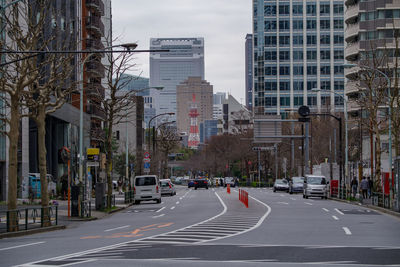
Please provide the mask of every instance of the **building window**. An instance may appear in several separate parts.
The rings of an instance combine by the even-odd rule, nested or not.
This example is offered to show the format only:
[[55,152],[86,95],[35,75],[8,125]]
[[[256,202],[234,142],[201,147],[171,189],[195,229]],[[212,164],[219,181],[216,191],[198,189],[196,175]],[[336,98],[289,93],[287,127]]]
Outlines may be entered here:
[[302,81],[296,81],[296,79],[293,83],[293,90],[296,91],[303,91],[304,89],[304,82]]
[[317,75],[317,66],[307,66],[307,75]]
[[284,3],[286,4],[280,4],[279,7],[279,15],[290,15],[290,8],[289,10],[290,6],[289,3]]
[[293,68],[293,75],[299,76],[297,75],[302,75],[304,74],[303,67],[302,65],[294,65]]
[[294,96],[294,106],[302,106],[303,104],[303,97],[301,96]]
[[329,30],[330,28],[330,20],[328,19],[321,19],[320,22],[320,29],[323,30]]
[[308,19],[307,22],[307,29],[310,30],[315,30],[316,28],[316,26],[317,24],[315,19]]
[[335,96],[335,105],[338,106],[343,106],[344,104],[344,100],[343,98],[339,96]]
[[342,19],[334,19],[334,29],[344,29],[344,20]]
[[293,60],[297,61],[302,60],[303,60],[303,51],[295,51],[297,50],[293,51]]
[[277,23],[276,20],[267,20],[264,22],[265,26],[265,32],[276,31],[277,27]]
[[268,4],[264,6],[264,16],[275,16],[276,14],[276,5],[274,4]]
[[276,47],[277,43],[277,37],[275,36],[265,36],[265,46],[269,46]]
[[334,66],[334,74],[336,75],[340,74],[344,74],[344,66]]
[[283,81],[281,80],[279,85],[280,91],[289,91],[290,89],[290,81]]
[[295,46],[299,45],[302,46],[303,44],[303,35],[293,35],[293,45],[297,45]]
[[334,44],[338,44],[343,45],[344,43],[344,36],[340,34],[335,34],[334,37]]
[[334,90],[344,90],[344,81],[338,80],[340,81],[334,81]]
[[344,12],[344,7],[343,3],[337,3],[339,4],[334,3],[333,7],[334,15],[342,15]]
[[290,97],[280,97],[280,105],[283,106],[290,106]]
[[310,106],[317,106],[317,97],[315,96],[308,96],[307,99],[307,105]]
[[344,60],[344,51],[342,50],[335,50],[334,53],[334,60]]
[[265,97],[265,106],[268,107],[276,107],[277,105],[277,97]]
[[307,90],[309,91],[315,88],[317,88],[317,81],[307,81]]
[[282,46],[289,46],[290,44],[290,36],[288,35],[284,35],[282,36],[283,35],[279,36],[279,45]]
[[321,50],[320,53],[320,59],[323,60],[330,60],[330,50]]
[[316,14],[316,3],[307,3],[306,7],[307,11],[307,15],[315,16]]
[[293,30],[303,30],[303,20],[293,20]]
[[320,69],[320,74],[323,75],[330,75],[330,66],[321,66]]
[[289,61],[290,59],[290,51],[280,51],[279,53],[279,57],[280,61]]
[[307,60],[316,60],[317,58],[317,51],[315,50],[310,50],[308,51],[307,52]]
[[328,34],[321,34],[320,37],[320,44],[323,45],[329,45],[330,43],[330,35]]
[[330,96],[321,96],[321,106],[330,106]]
[[280,75],[285,76],[291,75],[290,74],[290,67],[288,66],[281,66],[279,67],[280,71],[279,70]]
[[317,43],[317,36],[315,35],[307,35],[307,45],[316,45]]
[[277,82],[274,80],[269,80],[265,81],[265,90],[268,91],[276,91],[277,89]]
[[276,76],[277,74],[277,67],[275,66],[269,66],[265,67],[265,75],[268,76]]
[[330,13],[330,7],[329,3],[327,4],[320,4],[320,15],[322,16],[331,14]]
[[303,13],[303,4],[301,3],[293,3],[292,5],[292,9],[293,15],[302,15]]
[[279,31],[289,31],[290,29],[290,24],[289,20],[280,20],[279,23]]
[[326,81],[321,81],[321,90],[330,90],[331,88],[331,82],[328,80],[324,80]]
[[274,62],[277,58],[277,52],[275,51],[265,51],[265,60],[274,60]]

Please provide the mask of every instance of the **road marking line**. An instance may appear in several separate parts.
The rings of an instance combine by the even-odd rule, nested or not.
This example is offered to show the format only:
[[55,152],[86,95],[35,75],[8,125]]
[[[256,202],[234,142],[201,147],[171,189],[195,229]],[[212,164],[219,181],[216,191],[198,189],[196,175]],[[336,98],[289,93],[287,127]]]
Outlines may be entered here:
[[175,209],[175,206],[173,206],[170,208],[171,210]]
[[119,229],[121,229],[125,228],[130,227],[130,225],[126,225],[124,226],[118,227],[110,229],[104,230],[104,232],[107,232]]
[[322,208],[324,211],[329,212],[329,210],[325,208]]
[[184,198],[182,197],[178,198],[181,200]]
[[334,218],[332,219],[339,220],[339,218],[335,216],[331,216]]
[[289,198],[294,201],[297,199],[293,198]]
[[38,242],[26,244],[22,245],[16,246],[5,248],[1,248],[0,251],[9,250],[11,249],[23,247],[35,245],[45,243],[45,241],[41,241],[43,242]]
[[351,231],[348,229],[350,228],[344,227],[341,228],[345,231],[346,235],[352,235]]
[[335,211],[342,215],[344,215],[344,213],[339,210],[336,208],[335,207]]
[[161,214],[159,215],[151,217],[154,218],[159,218],[160,217],[165,216],[165,214]]
[[277,202],[278,204],[282,204],[289,205],[289,203],[285,202]]
[[137,213],[140,211],[136,210],[133,212]]
[[163,207],[156,211],[157,213],[163,211],[161,210],[165,209],[165,207]]
[[178,201],[176,202],[177,206],[180,202]]
[[304,202],[305,204],[310,205],[314,205],[312,203]]

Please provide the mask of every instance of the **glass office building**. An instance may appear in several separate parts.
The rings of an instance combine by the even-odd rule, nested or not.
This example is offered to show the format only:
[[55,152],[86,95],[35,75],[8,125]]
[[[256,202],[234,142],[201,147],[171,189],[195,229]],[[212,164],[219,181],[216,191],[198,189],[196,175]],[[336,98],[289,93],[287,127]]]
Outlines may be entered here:
[[[287,1],[253,0],[253,55],[254,63],[253,94],[254,112],[260,114],[278,114],[291,109],[296,109],[300,106],[306,105],[315,110],[343,110],[343,100],[341,96],[344,92],[344,2],[331,0],[325,1]],[[319,93],[313,89],[320,89]]]

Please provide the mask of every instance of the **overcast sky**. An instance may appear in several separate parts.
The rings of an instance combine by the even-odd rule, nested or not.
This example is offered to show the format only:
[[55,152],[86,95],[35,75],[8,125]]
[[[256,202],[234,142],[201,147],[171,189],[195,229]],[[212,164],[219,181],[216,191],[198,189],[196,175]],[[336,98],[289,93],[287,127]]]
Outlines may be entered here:
[[[252,1],[248,0],[112,0],[113,37],[119,37],[122,42],[135,42],[139,45],[137,49],[149,49],[149,38],[205,37],[205,77],[214,87],[214,92],[229,92],[240,102],[245,103],[245,37],[247,33],[251,33],[251,14]],[[138,70],[142,71],[142,77],[149,77],[149,55],[145,53],[137,53]]]

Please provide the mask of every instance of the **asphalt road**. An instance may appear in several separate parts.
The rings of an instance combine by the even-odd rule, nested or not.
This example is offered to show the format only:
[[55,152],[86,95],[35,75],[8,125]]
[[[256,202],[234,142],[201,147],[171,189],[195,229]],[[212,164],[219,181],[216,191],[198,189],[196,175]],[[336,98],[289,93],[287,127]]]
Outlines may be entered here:
[[301,195],[290,195],[286,193],[274,193],[268,189],[246,189],[249,193],[249,209],[238,200],[238,194],[235,188],[229,195],[223,188],[191,190],[178,186],[177,195],[172,197],[163,197],[161,204],[148,203],[132,206],[122,211],[100,220],[75,224],[67,229],[58,231],[0,240],[0,266],[169,266],[260,266],[400,266],[400,219],[360,207],[330,200],[312,199],[303,199]]

